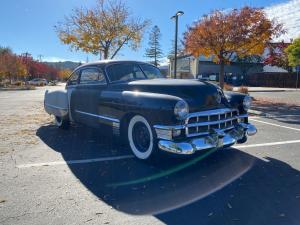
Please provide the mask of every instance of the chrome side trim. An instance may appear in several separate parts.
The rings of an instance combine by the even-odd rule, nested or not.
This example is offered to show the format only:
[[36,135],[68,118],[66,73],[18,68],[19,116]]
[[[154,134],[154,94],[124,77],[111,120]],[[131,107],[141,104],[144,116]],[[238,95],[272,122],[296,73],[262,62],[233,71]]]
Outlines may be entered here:
[[102,119],[112,121],[110,122],[120,123],[120,120],[113,118],[105,116],[94,114],[81,111],[77,110],[75,110],[75,112],[86,115],[96,117]]
[[183,129],[187,126],[183,125],[173,125],[175,126],[169,125],[155,125],[152,127],[159,129],[168,130],[170,130],[175,129],[173,130]]
[[53,104],[44,103],[45,106],[50,107],[61,110],[69,110],[66,108],[64,108],[52,105]]

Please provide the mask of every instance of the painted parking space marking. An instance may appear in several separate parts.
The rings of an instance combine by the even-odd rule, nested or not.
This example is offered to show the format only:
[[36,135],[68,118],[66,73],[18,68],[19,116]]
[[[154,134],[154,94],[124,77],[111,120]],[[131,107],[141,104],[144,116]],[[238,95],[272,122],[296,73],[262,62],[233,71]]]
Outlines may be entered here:
[[291,144],[300,143],[300,140],[292,140],[288,141],[275,142],[265,143],[258,144],[242,145],[237,145],[236,148],[249,148],[258,147],[271,146],[282,145]]
[[273,123],[263,121],[251,118],[251,120],[256,122],[263,123],[265,124],[274,126],[288,129],[298,131],[300,131],[300,129],[298,128],[297,128],[286,126],[281,125]]
[[98,162],[109,161],[125,159],[134,158],[134,156],[132,155],[124,155],[122,156],[117,156],[109,157],[97,158],[87,159],[77,160],[59,161],[47,162],[41,163],[23,164],[15,166],[18,168],[24,168],[37,167],[48,166],[65,165],[78,164],[91,163]]
[[[17,168],[23,169],[24,168],[38,167],[47,166],[65,165],[78,164],[82,164],[98,162],[109,161],[119,160],[126,159],[134,158],[134,155],[125,155],[121,156],[117,156],[109,157],[97,158],[78,160],[58,161],[49,162],[37,163],[25,164],[17,165]],[[257,147],[272,146],[280,145],[293,144],[300,143],[300,140],[292,140],[288,141],[274,142],[257,144],[243,145],[232,146],[238,149],[251,148]]]
[[292,118],[296,117],[300,117],[300,115],[296,115],[291,114],[287,115],[268,115],[252,116],[247,117],[251,119],[255,118],[253,119],[260,118],[279,118],[294,117]]

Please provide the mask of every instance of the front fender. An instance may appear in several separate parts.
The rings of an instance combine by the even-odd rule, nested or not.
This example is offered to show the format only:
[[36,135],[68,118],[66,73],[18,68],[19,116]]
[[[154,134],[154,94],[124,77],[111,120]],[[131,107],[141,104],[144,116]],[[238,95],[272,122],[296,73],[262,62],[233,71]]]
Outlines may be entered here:
[[122,97],[125,103],[124,106],[124,110],[128,112],[144,115],[153,125],[156,124],[173,125],[179,122],[176,118],[174,114],[174,106],[181,98],[174,96],[165,94],[153,93],[144,92],[130,91],[122,91]]
[[240,114],[248,113],[244,110],[243,105],[243,101],[246,95],[246,94],[239,93],[235,92],[228,91],[224,91],[224,94],[227,100],[231,106],[238,109]]

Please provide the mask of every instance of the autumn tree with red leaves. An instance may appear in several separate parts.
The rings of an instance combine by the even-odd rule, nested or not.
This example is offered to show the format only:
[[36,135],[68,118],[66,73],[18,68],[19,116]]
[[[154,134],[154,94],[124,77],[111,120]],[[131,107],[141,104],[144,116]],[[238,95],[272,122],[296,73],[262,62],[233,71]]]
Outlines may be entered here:
[[29,74],[31,78],[45,78],[49,80],[57,79],[58,77],[58,73],[59,71],[57,69],[46,64],[45,63],[34,60],[31,56],[27,57],[23,56],[20,56],[21,59],[23,63],[27,66],[28,74]]
[[184,35],[184,40],[186,51],[192,54],[196,57],[203,55],[207,57],[212,57],[213,61],[220,64],[220,74],[219,79],[221,88],[224,88],[224,67],[226,63],[230,63],[233,57],[237,56],[242,57],[253,55],[260,55],[263,53],[266,46],[273,37],[278,37],[284,32],[282,25],[268,19],[262,9],[245,7],[239,10],[235,9],[229,12],[217,11],[213,11],[210,15],[206,15],[189,27],[187,32]]
[[39,77],[42,78],[46,78],[50,80],[57,79],[59,71],[57,69],[46,64],[35,60],[27,53],[22,55],[18,55],[14,54],[10,48],[0,47],[0,80],[8,79],[12,82],[14,80],[23,80],[26,78],[35,78]]
[[26,76],[27,72],[26,68],[19,56],[13,53],[11,49],[7,48],[0,47],[0,80],[1,80],[5,78],[9,79],[10,81],[11,82],[16,79],[24,78]]
[[289,45],[289,43],[280,42],[278,43],[269,43],[267,47],[268,51],[268,53],[264,60],[264,64],[274,66],[280,67],[290,72],[292,71],[292,67],[289,65],[288,56],[288,55],[285,50]]

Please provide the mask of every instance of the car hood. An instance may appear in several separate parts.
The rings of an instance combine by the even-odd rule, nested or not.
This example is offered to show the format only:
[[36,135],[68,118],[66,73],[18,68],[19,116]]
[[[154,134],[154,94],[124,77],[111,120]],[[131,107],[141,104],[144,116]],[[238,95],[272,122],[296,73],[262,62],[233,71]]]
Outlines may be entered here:
[[216,96],[219,92],[217,87],[213,85],[206,82],[202,82],[198,80],[184,79],[150,79],[148,80],[139,80],[130,82],[123,88],[132,91],[136,91],[153,93],[157,93],[171,95],[179,97],[183,99],[188,103],[190,108],[190,112],[200,111],[200,110],[224,107],[224,105],[217,102]]

